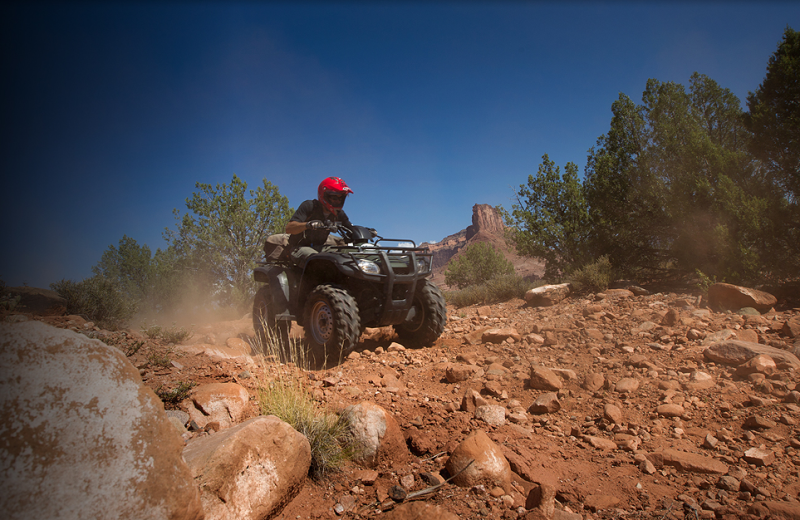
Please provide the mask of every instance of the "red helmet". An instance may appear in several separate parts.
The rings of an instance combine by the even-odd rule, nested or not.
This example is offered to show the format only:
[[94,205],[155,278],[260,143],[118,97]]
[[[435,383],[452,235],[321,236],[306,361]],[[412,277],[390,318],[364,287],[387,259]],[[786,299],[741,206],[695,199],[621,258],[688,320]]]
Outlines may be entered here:
[[327,210],[335,215],[343,206],[347,195],[353,192],[341,178],[335,177],[328,177],[321,182],[318,188],[318,199]]

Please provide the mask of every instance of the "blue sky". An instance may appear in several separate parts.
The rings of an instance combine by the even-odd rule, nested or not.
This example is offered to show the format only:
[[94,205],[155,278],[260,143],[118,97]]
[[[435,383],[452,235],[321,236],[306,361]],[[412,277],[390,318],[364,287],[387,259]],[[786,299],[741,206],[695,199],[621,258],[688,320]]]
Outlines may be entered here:
[[173,208],[183,211],[196,183],[229,183],[234,173],[254,187],[264,178],[277,185],[293,207],[315,196],[318,183],[326,176],[341,176],[354,189],[345,208],[354,223],[375,227],[383,236],[435,242],[468,226],[474,203],[511,206],[513,190],[534,174],[545,152],[561,167],[571,160],[583,171],[588,151],[609,127],[612,102],[623,92],[638,102],[648,78],[687,84],[693,71],[704,73],[745,101],[748,92],[757,89],[786,26],[800,29],[800,2],[341,2],[145,2],[30,3],[4,4],[0,18],[2,45],[2,242],[0,276],[7,284],[46,287],[55,280],[87,278],[105,249],[127,235],[154,249],[165,246],[163,228],[174,227]]

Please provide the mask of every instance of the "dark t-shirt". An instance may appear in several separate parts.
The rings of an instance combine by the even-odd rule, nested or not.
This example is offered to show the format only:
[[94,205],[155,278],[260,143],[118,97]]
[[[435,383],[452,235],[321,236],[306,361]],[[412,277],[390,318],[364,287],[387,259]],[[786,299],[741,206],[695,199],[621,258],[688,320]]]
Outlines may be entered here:
[[[290,221],[299,222],[308,222],[314,220],[337,222],[345,227],[352,229],[352,225],[349,220],[346,214],[343,210],[339,210],[335,216],[332,214],[325,215],[323,206],[317,199],[304,201],[298,208],[290,219]],[[308,246],[317,248],[324,245],[329,235],[329,231],[323,230],[307,230],[302,233],[290,235],[288,244],[290,249],[294,249],[298,247]]]

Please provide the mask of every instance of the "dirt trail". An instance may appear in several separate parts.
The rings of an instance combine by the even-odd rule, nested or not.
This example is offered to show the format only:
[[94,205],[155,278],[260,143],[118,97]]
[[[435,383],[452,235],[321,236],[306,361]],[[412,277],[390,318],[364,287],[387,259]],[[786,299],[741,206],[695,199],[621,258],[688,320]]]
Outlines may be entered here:
[[[400,485],[413,492],[429,486],[428,473],[442,476],[447,454],[471,432],[481,429],[503,450],[515,473],[513,492],[500,494],[490,489],[464,489],[448,484],[426,499],[463,518],[524,518],[525,499],[535,482],[554,486],[558,507],[591,518],[742,518],[756,502],[779,501],[800,511],[800,441],[797,370],[780,364],[772,374],[737,375],[735,367],[709,361],[703,354],[712,338],[730,335],[789,351],[797,346],[783,328],[786,321],[800,317],[800,309],[783,307],[759,317],[713,312],[698,306],[695,294],[661,293],[613,299],[597,295],[567,299],[552,308],[531,308],[520,299],[496,305],[457,309],[449,307],[447,330],[434,347],[418,349],[398,347],[389,328],[367,330],[356,351],[331,370],[302,372],[302,379],[318,400],[336,410],[368,399],[391,412],[403,430],[414,458],[411,463],[381,465],[375,473],[351,466],[321,482],[309,481],[299,496],[288,505],[279,518],[333,518],[336,504],[344,509],[343,518],[377,518],[391,486]],[[148,386],[163,394],[186,383],[237,382],[252,392],[250,415],[256,415],[257,376],[277,369],[264,359],[190,354],[132,331],[105,332],[75,316],[36,318],[104,340],[126,351]],[[228,348],[252,336],[249,317],[200,329],[188,343]],[[478,391],[486,402],[506,407],[505,424],[493,426],[462,409],[462,399],[469,390]],[[531,364],[555,370],[562,388],[548,391],[531,388]],[[531,413],[531,404],[549,391],[556,394],[559,409],[550,413]],[[472,379],[449,383],[446,370],[453,365],[478,367]],[[672,451],[697,455],[698,464],[669,459]],[[498,343],[485,332],[499,328],[515,331]],[[772,455],[757,460],[746,454],[757,447]],[[725,464],[725,478],[709,461]]]

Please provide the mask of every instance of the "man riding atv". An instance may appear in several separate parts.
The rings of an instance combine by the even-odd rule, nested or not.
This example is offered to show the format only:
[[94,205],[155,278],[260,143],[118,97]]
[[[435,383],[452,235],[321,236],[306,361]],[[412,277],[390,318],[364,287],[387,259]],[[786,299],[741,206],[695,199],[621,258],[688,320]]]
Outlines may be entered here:
[[[341,178],[329,177],[318,186],[318,199],[303,202],[287,224],[286,235],[273,235],[267,241],[265,262],[254,270],[255,281],[267,284],[256,292],[253,308],[254,330],[263,341],[276,340],[284,357],[292,320],[304,327],[307,348],[305,352],[311,365],[319,367],[335,363],[355,347],[364,327],[393,326],[401,342],[409,348],[432,345],[444,330],[446,311],[444,298],[437,286],[428,280],[432,274],[432,254],[427,248],[417,247],[412,240],[380,238],[374,229],[352,225],[342,208],[348,194],[354,193]],[[340,234],[342,238],[334,241],[331,232]]]
[[353,231],[353,227],[343,209],[346,197],[353,192],[341,178],[335,177],[328,177],[322,181],[318,187],[318,198],[304,201],[299,207],[286,225],[285,232],[290,235],[288,245],[293,263],[297,266],[302,268],[305,264],[306,259],[313,254],[321,252],[325,245],[330,232],[323,222],[330,222]]

